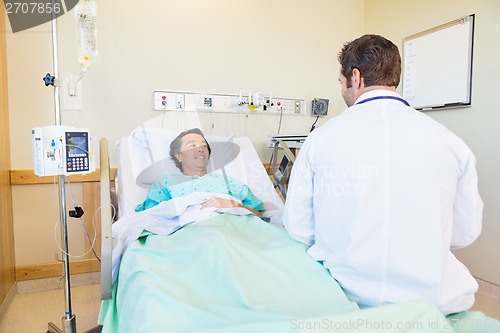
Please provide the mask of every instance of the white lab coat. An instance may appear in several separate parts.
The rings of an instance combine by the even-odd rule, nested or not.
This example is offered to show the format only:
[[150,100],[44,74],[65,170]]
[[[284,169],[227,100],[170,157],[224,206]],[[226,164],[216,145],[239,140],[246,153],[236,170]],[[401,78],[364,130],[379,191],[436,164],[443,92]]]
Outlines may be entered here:
[[[325,265],[344,289],[348,297],[362,306],[373,306],[419,299],[424,299],[436,305],[446,314],[466,310],[473,304],[477,283],[464,265],[455,258],[449,249],[464,247],[472,243],[481,232],[483,204],[478,192],[478,183],[473,154],[463,141],[446,128],[426,115],[392,99],[379,99],[352,106],[310,134],[299,153],[291,174],[284,214],[284,225],[292,237],[311,246],[308,251],[311,256]],[[390,91],[377,90],[364,93],[357,102],[375,96],[400,96]]]

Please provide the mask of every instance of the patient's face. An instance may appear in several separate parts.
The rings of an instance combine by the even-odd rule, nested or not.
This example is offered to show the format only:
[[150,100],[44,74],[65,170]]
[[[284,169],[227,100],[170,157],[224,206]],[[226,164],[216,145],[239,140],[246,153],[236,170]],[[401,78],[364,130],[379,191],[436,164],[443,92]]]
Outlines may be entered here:
[[209,157],[209,153],[206,141],[203,137],[195,133],[191,133],[184,136],[181,140],[181,148],[180,152],[176,155],[177,159],[182,165],[184,174],[189,176],[196,175],[202,175],[206,174]]

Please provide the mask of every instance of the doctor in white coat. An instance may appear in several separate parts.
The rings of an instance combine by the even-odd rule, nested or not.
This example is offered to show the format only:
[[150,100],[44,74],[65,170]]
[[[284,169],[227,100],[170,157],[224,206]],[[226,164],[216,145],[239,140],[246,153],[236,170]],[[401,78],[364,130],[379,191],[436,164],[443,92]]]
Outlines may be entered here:
[[299,153],[291,175],[284,215],[284,225],[292,237],[310,246],[308,253],[323,264],[344,289],[350,299],[365,307],[423,299],[439,307],[445,315],[466,310],[473,306],[477,283],[466,267],[454,256],[450,249],[469,246],[481,232],[483,204],[478,192],[478,183],[474,155],[464,142],[449,130],[426,115],[412,108],[395,92],[400,80],[401,60],[398,48],[388,40],[378,35],[366,35],[344,45],[338,56],[341,67],[339,79],[347,109],[310,134]]

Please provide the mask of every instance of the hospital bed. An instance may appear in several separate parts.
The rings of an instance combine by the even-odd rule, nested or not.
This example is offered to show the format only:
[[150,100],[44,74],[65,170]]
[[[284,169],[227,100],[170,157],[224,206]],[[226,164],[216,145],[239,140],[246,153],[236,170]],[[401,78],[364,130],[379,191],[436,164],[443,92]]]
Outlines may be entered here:
[[[140,224],[148,218],[134,212],[134,206],[144,200],[149,186],[163,171],[174,170],[167,157],[169,142],[178,134],[163,129],[140,126],[129,135],[120,139],[116,183],[119,219],[112,228],[111,223],[109,165],[106,140],[101,140],[101,196],[102,240],[101,295],[103,299],[99,319],[104,332],[229,332],[350,332],[354,331],[379,332],[498,332],[500,324],[478,312],[466,312],[446,318],[433,306],[421,301],[417,301],[362,310],[354,303],[348,300],[341,288],[324,267],[309,256],[304,245],[292,240],[281,225],[282,200],[275,190],[256,152],[248,138],[207,137],[212,146],[213,157],[219,154],[230,156],[221,164],[212,166],[212,171],[236,178],[249,185],[253,192],[265,202],[267,222],[255,216],[221,213],[193,223],[187,223],[162,235],[152,232]],[[130,225],[141,225],[137,239],[132,240],[121,257],[119,268],[113,271],[113,259],[117,259],[117,225],[123,226],[122,221],[128,221]]]

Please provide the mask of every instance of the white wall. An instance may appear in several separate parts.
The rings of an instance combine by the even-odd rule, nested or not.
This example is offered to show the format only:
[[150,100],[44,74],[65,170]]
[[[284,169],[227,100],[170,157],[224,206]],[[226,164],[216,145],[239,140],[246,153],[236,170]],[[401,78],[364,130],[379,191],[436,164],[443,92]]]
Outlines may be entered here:
[[[500,0],[480,0],[476,1],[462,0],[422,0],[418,1],[404,0],[365,0],[365,32],[381,34],[392,40],[402,49],[402,41],[405,37],[451,21],[465,15],[476,14],[473,65],[472,108],[428,112],[427,114],[448,127],[464,139],[476,155],[480,192],[485,204],[482,234],[472,246],[455,252],[457,256],[471,271],[475,276],[500,285],[500,262],[498,258],[500,251],[500,208],[498,198],[500,198],[500,132],[498,128],[500,121],[500,107],[498,101],[498,78],[500,74]],[[427,80],[441,80],[439,72]]]
[[[84,79],[84,112],[63,111],[64,124],[90,127],[96,143],[101,136],[107,136],[112,142],[120,136],[128,133],[141,122],[158,114],[152,110],[152,92],[156,89],[216,93],[238,94],[241,88],[244,92],[260,90],[266,93],[272,91],[274,97],[304,98],[309,104],[313,97],[329,98],[332,102],[330,114],[338,113],[344,109],[337,84],[338,66],[336,56],[343,42],[362,33],[363,1],[342,1],[320,0],[312,2],[304,0],[242,1],[221,0],[149,1],[136,5],[130,2],[112,1],[98,1],[98,46],[102,63],[91,67]],[[31,167],[29,131],[31,127],[53,124],[54,118],[50,88],[45,88],[41,80],[47,71],[53,73],[49,23],[43,26],[7,36],[10,84],[12,142],[27,152],[13,155],[12,168],[17,169]],[[72,12],[59,19],[60,75],[78,74],[79,70],[76,60],[75,24]],[[263,157],[270,155],[265,146],[267,137],[276,133],[279,121],[277,116],[253,116],[237,119],[240,135],[248,134],[256,143],[258,151]],[[283,121],[281,133],[308,131],[315,118],[308,116],[304,117],[290,116]],[[214,133],[233,130],[234,118],[225,114],[215,126]],[[353,28],[345,29],[352,21],[353,16],[358,23]],[[116,159],[112,150],[112,164]]]
[[[357,0],[211,0],[151,0],[138,3],[114,0],[98,1],[98,47],[102,62],[91,67],[83,81],[83,97],[84,111],[62,111],[63,124],[91,128],[94,146],[97,150],[99,138],[106,137],[112,143],[147,119],[159,115],[158,111],[152,111],[152,94],[154,89],[215,93],[238,94],[240,89],[267,92],[272,91],[273,96],[305,99],[309,103],[315,97],[330,98],[329,118],[345,109],[337,80],[339,67],[336,57],[343,43],[363,34],[363,0]],[[44,25],[7,36],[12,164],[12,169],[32,169],[31,144],[31,127],[54,125],[53,89],[44,87],[42,78],[48,72],[54,73],[52,63],[51,24]],[[13,190],[16,255],[16,265],[54,261],[54,246],[49,246],[46,251],[30,244],[32,230],[52,230],[56,215],[51,212],[54,202],[51,187],[30,193],[29,187],[15,186]],[[250,137],[263,161],[268,161],[271,152],[266,146],[268,137],[276,133],[279,123],[279,116],[235,115],[215,114],[215,129],[208,128],[211,134],[236,134]],[[76,58],[75,21],[72,12],[58,19],[60,76],[79,74],[79,67]],[[308,116],[287,116],[282,122],[281,133],[307,132],[316,118]],[[37,206],[47,207],[44,215],[28,209],[32,201],[37,201]],[[112,166],[116,163],[116,149],[112,146],[110,150]],[[74,252],[81,252],[83,241],[74,245]],[[43,233],[46,244],[53,244],[52,238]],[[204,114],[200,117],[211,123],[211,115]],[[320,119],[319,126],[326,119]]]

